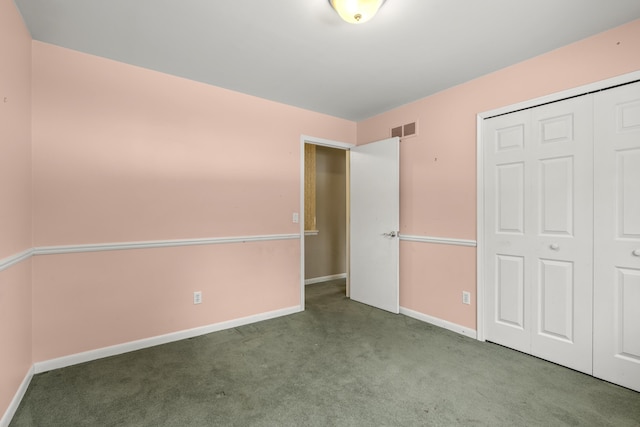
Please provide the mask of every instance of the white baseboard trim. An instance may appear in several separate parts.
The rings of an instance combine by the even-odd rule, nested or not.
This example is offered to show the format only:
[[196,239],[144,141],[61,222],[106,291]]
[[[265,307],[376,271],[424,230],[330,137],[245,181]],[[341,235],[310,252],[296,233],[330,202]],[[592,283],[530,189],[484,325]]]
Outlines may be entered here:
[[315,284],[332,280],[342,279],[346,279],[348,274],[344,273],[339,274],[331,275],[313,278],[307,279],[305,279],[305,285]]
[[32,366],[28,371],[20,386],[16,392],[12,400],[9,405],[4,414],[0,420],[0,427],[8,427],[24,396],[27,390],[32,378],[34,374],[34,367]]
[[167,334],[89,351],[40,362],[34,363],[34,372],[37,374],[86,362],[168,343],[204,335],[210,333],[258,322],[292,314],[302,311],[301,306],[293,306],[286,308],[277,310],[209,325]]
[[415,311],[404,307],[400,307],[400,313],[409,317],[440,327],[472,338],[477,340],[477,331],[454,323],[450,322]]

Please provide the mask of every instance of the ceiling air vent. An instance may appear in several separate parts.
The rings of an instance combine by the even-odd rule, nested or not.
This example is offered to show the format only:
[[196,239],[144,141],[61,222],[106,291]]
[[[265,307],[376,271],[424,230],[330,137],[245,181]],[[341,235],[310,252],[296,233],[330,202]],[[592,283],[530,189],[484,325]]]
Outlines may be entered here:
[[417,122],[413,122],[407,124],[395,127],[391,129],[391,137],[395,137],[404,138],[411,137],[417,135]]

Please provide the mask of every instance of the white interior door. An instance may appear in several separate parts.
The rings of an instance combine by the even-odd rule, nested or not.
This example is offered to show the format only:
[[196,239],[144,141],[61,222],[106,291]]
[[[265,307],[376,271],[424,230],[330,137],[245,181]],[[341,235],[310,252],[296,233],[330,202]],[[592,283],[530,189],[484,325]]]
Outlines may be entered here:
[[484,130],[485,200],[485,275],[486,339],[490,340],[584,372],[591,373],[592,323],[592,161],[593,139],[591,128],[591,97],[586,96],[485,120]]
[[399,138],[392,138],[352,148],[350,155],[350,296],[353,300],[395,313],[399,312],[399,153]]
[[595,95],[595,134],[596,138],[595,187],[595,212],[594,255],[595,259],[594,278],[594,376],[640,391],[640,82],[601,92]]

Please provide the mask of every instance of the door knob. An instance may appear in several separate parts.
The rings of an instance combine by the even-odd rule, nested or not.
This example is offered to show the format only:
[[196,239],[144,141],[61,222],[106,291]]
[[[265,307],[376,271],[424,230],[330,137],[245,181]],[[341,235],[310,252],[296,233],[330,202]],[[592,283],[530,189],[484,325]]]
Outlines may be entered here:
[[556,243],[554,243],[549,246],[550,248],[551,249],[555,251],[559,250],[559,245]]
[[635,256],[640,257],[640,249],[634,249],[636,250],[632,251],[632,254]]
[[382,234],[383,236],[392,238],[397,236],[399,234],[395,231],[392,231],[388,233],[384,233]]

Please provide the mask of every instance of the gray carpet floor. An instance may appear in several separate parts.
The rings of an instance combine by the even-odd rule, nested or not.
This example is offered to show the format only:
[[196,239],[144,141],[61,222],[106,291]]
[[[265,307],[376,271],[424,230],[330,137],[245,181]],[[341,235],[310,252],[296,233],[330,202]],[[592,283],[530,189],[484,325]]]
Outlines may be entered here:
[[10,426],[384,426],[640,426],[640,394],[548,362],[490,343],[483,343],[404,316],[387,313],[346,299],[343,280],[307,286],[307,306],[305,312],[40,374],[34,377]]

